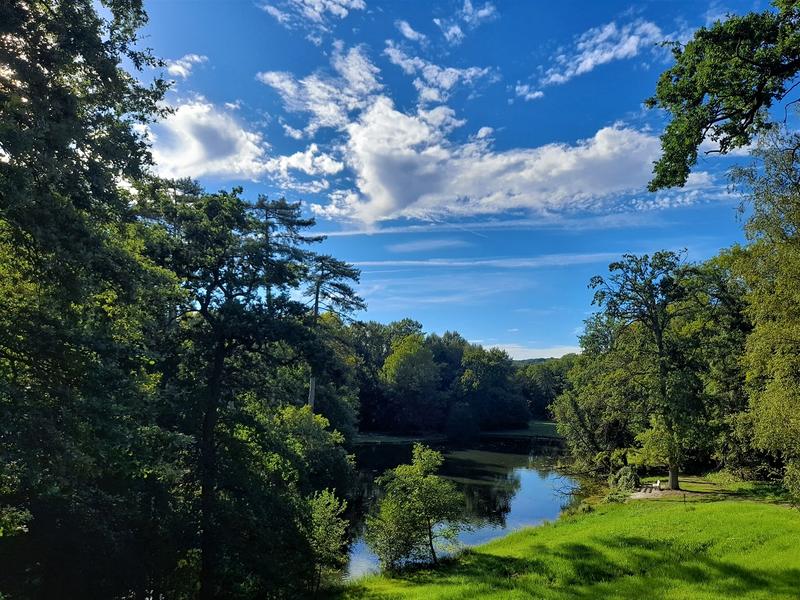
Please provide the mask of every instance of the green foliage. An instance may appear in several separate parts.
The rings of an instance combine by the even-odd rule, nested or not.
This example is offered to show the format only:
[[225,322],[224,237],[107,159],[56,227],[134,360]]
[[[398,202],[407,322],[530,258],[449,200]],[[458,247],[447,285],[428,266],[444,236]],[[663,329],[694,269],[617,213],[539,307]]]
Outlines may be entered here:
[[437,562],[436,546],[441,540],[453,542],[464,521],[463,498],[454,484],[436,475],[443,461],[441,454],[421,444],[414,444],[412,463],[399,466],[385,473],[380,480],[385,492],[374,513],[367,518],[366,540],[372,550],[376,553],[385,569],[393,572],[405,563],[426,560]]
[[438,367],[431,351],[424,343],[424,337],[420,334],[410,334],[393,344],[391,353],[387,357],[381,371],[382,381],[388,386],[388,396],[394,421],[399,431],[420,430],[432,430],[441,427],[444,409],[442,396],[437,392],[440,380]]
[[753,241],[750,245],[733,256],[734,266],[748,284],[746,313],[754,326],[748,338],[744,358],[747,385],[752,411],[754,446],[793,462],[800,457],[800,423],[789,415],[796,415],[800,406],[800,296],[797,283],[800,272],[800,252],[797,245],[800,222],[800,169],[795,149],[800,140],[796,134],[776,134],[764,139],[755,153],[756,162],[752,166],[735,172],[734,179],[753,207],[752,217],[747,224],[748,234]]
[[569,384],[567,374],[574,365],[577,355],[568,354],[560,358],[550,359],[536,363],[530,364],[520,368],[517,373],[523,395],[526,397],[529,411],[532,417],[541,419],[550,417],[550,408],[556,398],[566,390]]
[[800,5],[794,0],[775,0],[774,4],[777,9],[731,17],[697,30],[690,41],[684,45],[676,41],[671,45],[676,64],[662,73],[654,96],[647,101],[648,107],[666,109],[673,117],[661,138],[663,155],[655,164],[651,190],[685,184],[691,169],[697,162],[698,147],[708,138],[715,143],[721,154],[748,145],[755,136],[772,128],[768,110],[776,102],[782,102],[794,87],[794,79],[800,68]]
[[618,491],[631,492],[638,488],[641,484],[637,469],[631,465],[627,465],[622,467],[613,475],[609,479],[609,486]]
[[793,501],[796,505],[800,503],[800,463],[797,461],[791,461],[786,466],[783,481],[786,488]]
[[501,350],[494,348],[487,350],[479,346],[471,346],[464,350],[462,361],[463,372],[458,383],[458,397],[471,407],[478,420],[481,429],[496,429],[516,427],[524,427],[530,418],[525,400],[520,392],[515,376],[515,369],[509,355]]
[[321,584],[334,578],[347,563],[346,542],[347,522],[342,516],[346,508],[346,502],[338,499],[332,491],[326,489],[314,494],[309,500],[311,516],[310,531],[308,535],[313,554],[316,574],[316,578],[313,584],[313,591],[317,592]]

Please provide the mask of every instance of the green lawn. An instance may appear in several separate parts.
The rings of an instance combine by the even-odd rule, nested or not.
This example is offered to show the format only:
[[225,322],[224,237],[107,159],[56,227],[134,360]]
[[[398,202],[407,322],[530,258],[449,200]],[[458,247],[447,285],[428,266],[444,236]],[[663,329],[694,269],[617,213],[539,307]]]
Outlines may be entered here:
[[800,598],[800,513],[784,505],[736,499],[720,500],[716,490],[707,496],[690,494],[688,503],[677,497],[598,506],[595,512],[563,518],[555,523],[527,529],[466,552],[460,559],[437,570],[424,570],[394,578],[370,577],[352,584],[337,597],[344,599],[504,599],[587,599],[606,598],[633,599],[660,598],[689,600],[743,598],[771,600]]

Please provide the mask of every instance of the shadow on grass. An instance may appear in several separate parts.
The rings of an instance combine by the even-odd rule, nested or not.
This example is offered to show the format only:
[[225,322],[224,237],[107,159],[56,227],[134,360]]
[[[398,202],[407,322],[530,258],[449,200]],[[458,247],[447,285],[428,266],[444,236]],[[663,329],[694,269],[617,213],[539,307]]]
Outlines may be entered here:
[[[546,590],[548,598],[586,600],[601,597],[632,599],[659,597],[659,591],[678,589],[691,595],[700,592],[722,598],[746,597],[754,593],[761,593],[763,597],[799,597],[800,568],[785,569],[763,565],[744,566],[707,556],[711,542],[656,540],[632,536],[591,538],[587,543],[566,543],[552,546],[534,545],[529,548],[530,558],[503,557],[475,551],[466,551],[461,559],[435,569],[422,570],[397,576],[393,581],[414,586],[432,584],[453,586],[454,598],[481,598],[481,590],[491,589],[494,595],[507,590],[521,590],[535,596]],[[382,593],[371,591],[364,586],[356,585],[347,589],[347,598],[370,599],[402,598],[402,591]]]

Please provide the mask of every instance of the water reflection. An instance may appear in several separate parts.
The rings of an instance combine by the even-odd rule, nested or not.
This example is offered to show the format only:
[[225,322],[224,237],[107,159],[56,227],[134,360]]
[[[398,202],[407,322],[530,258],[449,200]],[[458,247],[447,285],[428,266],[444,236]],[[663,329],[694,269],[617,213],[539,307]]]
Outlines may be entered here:
[[[555,519],[568,499],[567,493],[575,486],[573,481],[559,474],[555,469],[556,459],[564,452],[558,441],[546,442],[515,438],[482,439],[474,448],[458,448],[438,447],[445,459],[440,474],[455,482],[464,493],[467,514],[473,527],[459,535],[459,543],[466,545],[480,544],[519,528]],[[348,575],[354,577],[377,570],[377,560],[363,541],[363,518],[380,493],[379,487],[374,484],[374,478],[389,468],[410,461],[412,444],[408,443],[361,444],[356,451],[356,459],[361,477],[361,500],[355,503],[354,541],[351,547]]]

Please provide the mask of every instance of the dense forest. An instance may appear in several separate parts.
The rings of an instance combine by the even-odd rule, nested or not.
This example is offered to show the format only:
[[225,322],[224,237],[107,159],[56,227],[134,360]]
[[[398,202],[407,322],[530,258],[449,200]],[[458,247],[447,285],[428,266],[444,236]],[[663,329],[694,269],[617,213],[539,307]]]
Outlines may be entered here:
[[[573,458],[572,470],[603,479],[626,466],[669,469],[669,485],[679,489],[681,473],[723,468],[744,477],[777,479],[800,498],[800,135],[770,122],[768,108],[786,96],[787,83],[800,69],[800,6],[786,0],[776,10],[739,17],[700,31],[688,45],[674,47],[676,65],[664,73],[651,105],[674,115],[662,139],[665,154],[656,167],[653,188],[684,184],[707,135],[725,151],[753,143],[753,164],[732,171],[732,184],[742,195],[748,241],[698,265],[673,251],[623,256],[590,282],[597,311],[586,322],[579,355],[516,365],[505,352],[470,343],[457,333],[428,334],[411,318],[388,324],[357,320],[365,304],[356,292],[359,272],[349,264],[314,249],[321,240],[299,202],[250,196],[241,187],[209,193],[193,181],[156,178],[143,126],[163,116],[167,81],[143,75],[164,65],[138,42],[146,17],[140,0],[107,1],[103,17],[92,1],[6,2],[0,8],[0,568],[0,598],[293,598],[317,590],[324,575],[340,567],[355,469],[350,449],[357,432],[440,433],[461,442],[483,431],[524,427],[531,418],[555,419]],[[390,498],[408,496],[408,480],[430,488],[442,521],[455,520],[452,490],[431,477],[441,459],[420,446],[413,465],[385,478]]]

